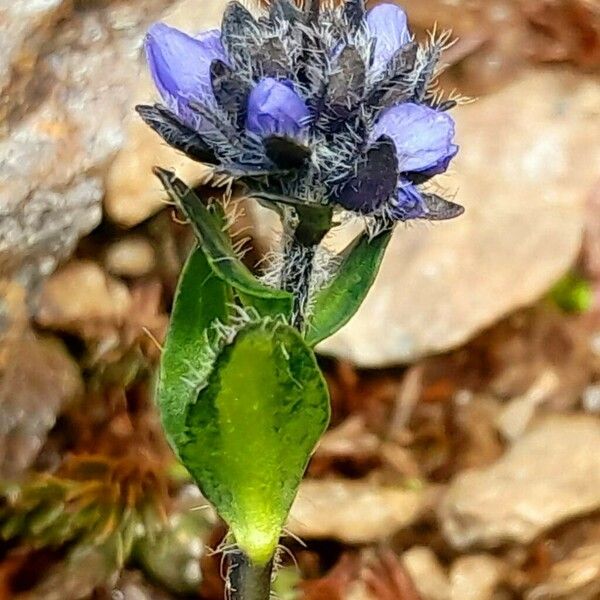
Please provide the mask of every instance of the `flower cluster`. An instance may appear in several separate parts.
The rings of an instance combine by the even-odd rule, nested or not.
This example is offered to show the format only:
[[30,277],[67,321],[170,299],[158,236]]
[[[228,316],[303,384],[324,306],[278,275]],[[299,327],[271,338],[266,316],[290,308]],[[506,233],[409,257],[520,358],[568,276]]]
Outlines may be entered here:
[[245,184],[251,194],[270,202],[292,203],[298,206],[327,205],[389,222],[420,218],[434,220],[452,218],[462,213],[462,207],[433,193],[430,178],[445,171],[459,148],[454,142],[454,123],[448,112],[457,102],[442,99],[432,83],[447,36],[431,36],[426,44],[418,44],[409,30],[404,10],[393,4],[381,4],[366,12],[363,0],[348,0],[340,7],[321,8],[317,0],[308,1],[302,10],[291,0],[272,0],[269,12],[257,18],[235,0],[228,5],[220,30],[210,30],[193,37],[163,24],[155,24],[148,33],[146,48],[151,73],[164,103],[136,107],[142,118],[172,146]]

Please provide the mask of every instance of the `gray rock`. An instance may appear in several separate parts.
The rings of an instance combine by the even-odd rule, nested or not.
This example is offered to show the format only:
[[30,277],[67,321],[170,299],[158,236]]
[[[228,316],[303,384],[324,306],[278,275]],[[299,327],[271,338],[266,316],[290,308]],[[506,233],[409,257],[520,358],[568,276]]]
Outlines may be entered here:
[[[141,67],[139,56],[142,37],[149,24],[156,19],[167,0],[153,0],[143,3],[80,5],[73,9],[71,2],[21,0],[13,3],[6,13],[9,35],[2,38],[3,58],[11,77],[0,82],[5,100],[2,109],[6,116],[0,144],[0,271],[3,275],[16,276],[27,282],[52,271],[60,260],[70,254],[78,240],[98,224],[101,217],[101,200],[104,194],[103,173],[124,140],[124,118],[132,109],[132,98]],[[29,72],[18,66],[28,56]],[[68,17],[57,22],[59,15]]]
[[16,283],[0,280],[0,478],[7,479],[20,477],[36,458],[59,414],[72,400],[82,392],[82,382],[78,367],[61,342],[54,338],[37,336],[29,327],[27,310],[25,304],[26,290]]
[[580,249],[585,201],[600,172],[599,131],[596,111],[600,101],[600,89],[593,79],[564,72],[538,70],[529,72],[503,90],[455,110],[460,151],[451,174],[441,183],[466,209],[465,215],[454,221],[432,225],[420,224],[397,228],[378,279],[361,309],[346,327],[320,347],[323,352],[346,358],[360,366],[375,367],[412,361],[421,356],[455,347],[504,315],[539,298],[570,265]]
[[529,543],[543,532],[565,521],[598,510],[600,506],[600,455],[597,450],[600,446],[600,422],[595,416],[563,415],[544,418],[539,421],[510,448],[502,458],[488,468],[461,472],[451,483],[440,505],[439,516],[444,535],[455,548],[462,549],[473,547],[495,547],[505,543]]
[[15,101],[14,94],[17,89],[23,91],[32,76],[41,46],[47,41],[57,20],[69,12],[72,2],[68,0],[18,0],[10,2],[4,2],[0,10],[0,92],[4,92],[11,83],[13,98],[4,93],[0,101],[0,113],[3,117],[7,107]]
[[52,338],[40,338],[29,331],[18,338],[4,343],[0,358],[0,477],[7,479],[20,476],[34,461],[61,411],[83,390],[79,370],[61,342]]

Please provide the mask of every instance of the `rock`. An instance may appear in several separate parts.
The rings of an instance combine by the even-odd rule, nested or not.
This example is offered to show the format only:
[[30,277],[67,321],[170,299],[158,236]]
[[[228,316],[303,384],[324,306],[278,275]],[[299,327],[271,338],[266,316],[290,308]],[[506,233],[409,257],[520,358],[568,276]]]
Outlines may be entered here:
[[[596,280],[600,280],[600,221],[597,217],[600,212],[600,182],[599,180],[588,200],[585,236],[583,250],[582,261],[586,271],[590,276]],[[600,108],[597,113],[600,115]]]
[[376,596],[370,591],[365,583],[361,579],[350,583],[346,591],[344,596],[344,600],[377,600]]
[[[180,153],[167,146],[136,114],[131,114],[126,122],[126,142],[108,172],[106,196],[104,202],[105,211],[111,220],[123,227],[131,227],[143,221],[164,207],[165,198],[160,185],[152,173],[152,166],[158,165],[175,170],[184,181],[191,182],[202,177],[207,172],[206,168],[192,161]],[[208,3],[191,0],[183,0],[176,3],[160,20],[191,33],[219,26],[227,0],[212,0]],[[144,65],[136,89],[135,98],[131,101],[131,105],[151,102],[157,100],[157,92]]]
[[543,532],[565,521],[600,509],[600,455],[596,450],[600,445],[600,420],[589,415],[560,415],[538,420],[496,463],[487,468],[461,472],[451,483],[440,505],[439,516],[444,535],[456,549],[475,547],[495,547],[505,543],[527,544]]
[[597,600],[600,596],[600,544],[596,543],[578,548],[573,551],[572,555],[552,566],[549,576],[545,582],[535,587],[525,595],[526,600]]
[[5,479],[18,477],[33,463],[62,409],[83,390],[79,369],[61,342],[53,338],[39,337],[28,331],[15,338],[5,340],[0,351],[0,478]]
[[141,573],[137,571],[125,571],[120,575],[119,580],[111,591],[110,598],[114,600],[175,600],[173,596],[154,583],[147,581]]
[[148,240],[142,237],[127,237],[117,241],[107,248],[105,259],[105,265],[108,271],[115,275],[125,277],[139,277],[147,274],[152,271],[155,265],[155,252],[153,246]]
[[450,591],[450,600],[492,600],[496,588],[501,582],[504,572],[504,565],[496,559],[490,556],[482,554],[458,558],[453,564],[450,573],[451,590]]
[[528,426],[534,416],[536,411],[541,404],[556,391],[560,383],[559,379],[555,371],[551,370],[546,370],[539,376],[526,393],[507,402],[496,419],[496,426],[506,439],[513,441],[522,435]]
[[422,546],[414,546],[402,555],[402,561],[423,600],[449,600],[450,596],[450,586],[448,578],[436,555],[430,548]]
[[[0,10],[0,91],[4,91],[14,78],[19,80],[19,88],[23,89],[29,81],[35,66],[41,46],[47,41],[57,20],[68,12],[71,2],[67,0],[17,0],[5,4]],[[0,104],[0,114],[4,115],[5,107],[15,99],[3,94]],[[14,84],[11,93],[15,93]]]
[[171,591],[182,595],[195,593],[202,581],[202,574],[200,564],[201,557],[209,551],[207,545],[214,525],[203,510],[192,510],[187,512],[171,514],[167,525],[155,535],[147,536],[138,542],[136,548],[136,559],[154,581],[158,581],[166,588]]
[[294,534],[307,539],[317,539],[330,538],[351,544],[369,543],[387,538],[415,521],[419,516],[425,504],[425,495],[423,491],[412,490],[396,487],[385,487],[366,481],[332,480],[306,480],[301,484],[299,492],[291,511],[288,529]]
[[54,426],[57,417],[63,409],[81,393],[82,385],[79,369],[61,342],[51,337],[40,337],[30,330],[25,288],[14,281],[0,280],[0,479],[18,478],[35,461],[50,429]]
[[29,317],[26,302],[26,289],[21,285],[18,282],[0,279],[0,355],[10,343],[21,338],[27,332]]
[[44,285],[41,291],[35,320],[43,327],[67,331],[75,331],[80,329],[80,323],[97,322],[118,323],[123,321],[127,315],[131,305],[131,296],[126,286],[117,280],[106,275],[100,267],[92,261],[71,261],[54,274]]
[[587,386],[582,395],[582,404],[584,408],[587,412],[596,414],[600,413],[600,384],[592,384]]
[[540,70],[528,72],[500,91],[454,111],[461,150],[454,165],[454,171],[440,182],[466,209],[465,215],[454,221],[432,225],[420,224],[397,228],[378,279],[361,309],[348,325],[320,346],[323,352],[341,357],[367,368],[413,361],[420,356],[452,348],[508,313],[539,298],[574,261],[581,244],[585,200],[599,174],[600,154],[597,108],[600,103],[600,89],[594,79],[564,71]]
[[[142,37],[149,24],[154,21],[167,0],[152,0],[142,3],[100,3],[92,5],[52,0],[21,0],[12,3],[8,12],[10,36],[2,36],[3,59],[13,65],[11,78],[2,82],[4,103],[2,109],[6,115],[0,145],[0,271],[34,285],[40,277],[52,272],[60,260],[69,255],[79,239],[99,223],[104,189],[102,174],[124,140],[124,117],[132,111],[132,97],[141,69],[139,58]],[[27,75],[19,66],[27,56]]]

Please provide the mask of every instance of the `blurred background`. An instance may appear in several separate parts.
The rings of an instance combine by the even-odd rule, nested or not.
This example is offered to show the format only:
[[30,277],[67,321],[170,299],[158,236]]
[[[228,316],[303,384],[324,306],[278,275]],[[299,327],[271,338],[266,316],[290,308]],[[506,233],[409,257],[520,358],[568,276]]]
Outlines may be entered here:
[[[447,53],[442,85],[477,99],[455,110],[461,152],[442,184],[467,210],[456,222],[399,226],[378,281],[358,315],[320,350],[332,393],[333,421],[313,459],[289,523],[290,535],[277,584],[281,600],[531,600],[600,598],[600,3],[596,0],[405,0],[413,28],[420,37],[435,21],[460,39]],[[155,98],[141,54],[143,35],[150,24],[161,19],[192,33],[218,24],[226,0],[1,0],[0,19],[0,599],[59,599],[164,600],[181,597],[219,600],[223,597],[220,546],[225,530],[174,459],[163,438],[152,399],[155,372],[178,274],[193,241],[189,229],[174,219],[150,170],[155,163],[174,169],[189,183],[203,180],[202,168],[166,147],[133,113],[134,103]],[[243,223],[256,226],[254,261],[273,239],[273,220],[249,205]]]

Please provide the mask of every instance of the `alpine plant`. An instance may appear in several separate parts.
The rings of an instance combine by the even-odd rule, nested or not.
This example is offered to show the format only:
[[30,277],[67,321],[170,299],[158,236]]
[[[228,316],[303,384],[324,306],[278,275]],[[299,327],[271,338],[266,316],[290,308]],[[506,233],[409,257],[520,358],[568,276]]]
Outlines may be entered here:
[[[313,351],[314,345],[336,332],[357,310],[372,285],[396,223],[417,219],[442,220],[459,216],[463,207],[441,197],[434,177],[446,171],[457,152],[454,121],[448,112],[459,99],[442,97],[435,82],[440,58],[449,41],[449,34],[430,34],[425,43],[417,43],[408,26],[405,12],[394,4],[381,4],[367,11],[362,0],[348,0],[340,6],[305,0],[302,7],[290,0],[272,0],[268,11],[250,11],[237,1],[229,2],[220,28],[192,36],[161,23],[151,27],[145,43],[149,66],[163,103],[136,107],[140,115],[167,143],[199,162],[211,165],[215,182],[230,182],[280,215],[283,228],[282,247],[261,279],[246,267],[225,229],[228,220],[220,203],[203,204],[189,187],[163,168],[154,170],[172,198],[192,224],[198,241],[181,273],[158,377],[157,400],[167,438],[201,490],[227,524],[236,548],[229,559],[228,590],[233,600],[268,600],[280,536],[310,456],[328,424],[330,409],[327,387]],[[340,253],[332,256],[321,243],[326,233],[355,215],[366,222],[362,232]]]

